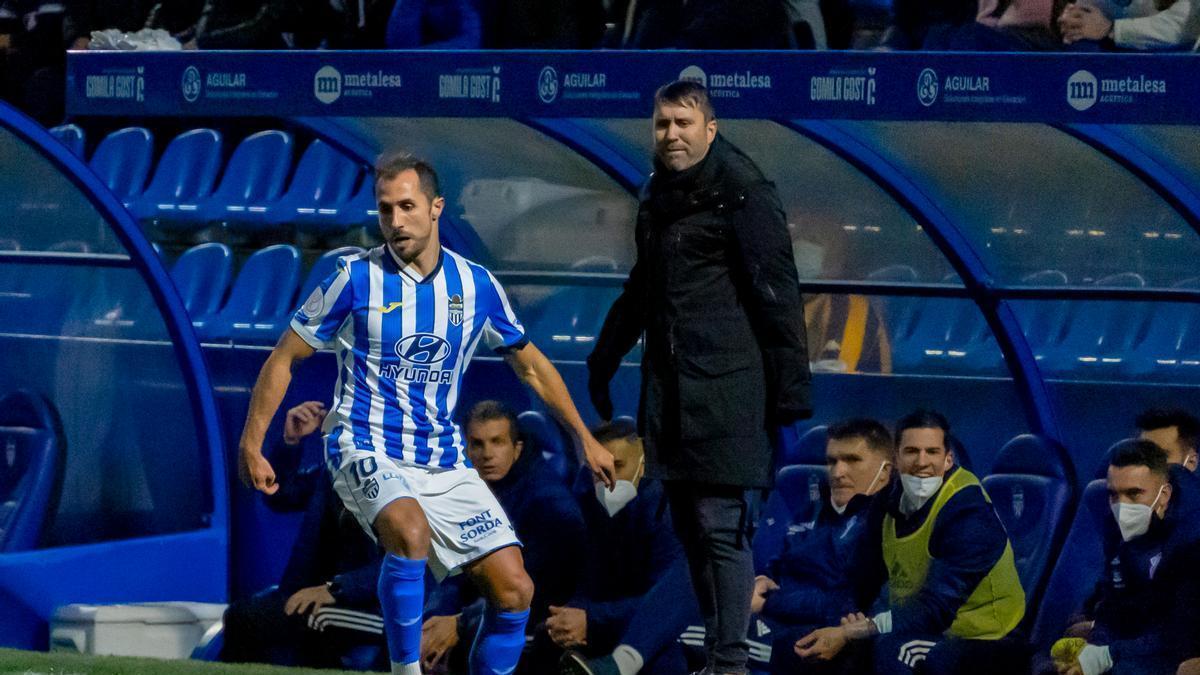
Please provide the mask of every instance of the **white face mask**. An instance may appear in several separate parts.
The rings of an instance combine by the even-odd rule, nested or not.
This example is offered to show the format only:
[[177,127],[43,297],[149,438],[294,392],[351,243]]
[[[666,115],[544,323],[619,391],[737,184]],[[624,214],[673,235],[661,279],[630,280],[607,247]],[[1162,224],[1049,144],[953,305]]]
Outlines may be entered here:
[[1144,534],[1148,531],[1151,523],[1154,509],[1166,486],[1164,483],[1160,488],[1154,500],[1151,505],[1119,503],[1112,504],[1111,508],[1119,528],[1123,540],[1127,542]]
[[939,490],[943,483],[943,476],[920,477],[901,473],[900,478],[903,491],[900,507],[903,513],[910,514],[918,510]]
[[610,491],[603,483],[596,483],[595,489],[598,500],[612,518],[637,496],[637,487],[629,480],[617,480],[614,489]]
[[[877,472],[863,494],[870,495],[874,486],[884,472],[884,469],[891,463],[887,461],[882,461]],[[830,504],[834,511],[839,515],[843,514],[848,507],[849,503],[839,506],[834,502],[831,494],[830,499]]]

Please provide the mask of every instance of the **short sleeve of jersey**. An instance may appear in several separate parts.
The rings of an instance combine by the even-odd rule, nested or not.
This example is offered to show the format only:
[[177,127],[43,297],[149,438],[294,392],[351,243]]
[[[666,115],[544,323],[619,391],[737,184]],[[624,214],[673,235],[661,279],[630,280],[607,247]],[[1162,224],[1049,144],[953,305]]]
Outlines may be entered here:
[[293,316],[290,326],[293,331],[315,350],[329,345],[350,313],[352,306],[352,287],[350,281],[350,263],[345,259],[338,259],[336,270],[316,287]]
[[487,315],[483,330],[483,338],[487,346],[494,351],[503,352],[522,347],[528,342],[524,327],[513,312],[505,292],[497,280],[489,272],[490,290],[487,305]]

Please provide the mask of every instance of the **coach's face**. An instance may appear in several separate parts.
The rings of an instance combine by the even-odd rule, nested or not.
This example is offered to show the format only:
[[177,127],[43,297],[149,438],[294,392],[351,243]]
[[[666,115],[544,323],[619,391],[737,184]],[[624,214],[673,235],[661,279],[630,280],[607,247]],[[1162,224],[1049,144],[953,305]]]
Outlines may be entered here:
[[523,443],[517,439],[515,431],[507,419],[472,420],[467,429],[467,455],[482,479],[489,483],[503,479],[509,472],[523,450]]
[[422,190],[419,176],[416,171],[411,169],[402,172],[390,180],[377,181],[376,194],[381,235],[386,243],[401,260],[411,263],[438,238],[438,220],[445,204],[443,197],[430,198]]
[[655,152],[660,162],[670,170],[677,172],[692,167],[704,158],[717,133],[716,119],[706,120],[703,112],[699,107],[663,101],[656,105],[653,117]]

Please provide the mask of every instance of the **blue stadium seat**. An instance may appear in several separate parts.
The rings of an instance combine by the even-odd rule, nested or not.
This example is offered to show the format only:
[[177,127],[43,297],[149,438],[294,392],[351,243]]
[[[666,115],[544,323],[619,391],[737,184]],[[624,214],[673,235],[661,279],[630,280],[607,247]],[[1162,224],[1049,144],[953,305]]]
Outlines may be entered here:
[[773,558],[782,552],[788,529],[798,519],[810,519],[814,514],[820,500],[820,486],[827,474],[822,460],[821,466],[809,465],[786,466],[778,472],[774,487],[758,519],[751,542],[751,546],[756,569],[760,570]]
[[80,127],[74,124],[64,124],[49,129],[49,133],[57,140],[67,147],[72,153],[78,157],[83,158],[85,153],[86,141],[86,136],[84,130]]
[[289,322],[300,274],[300,253],[291,245],[279,244],[256,251],[245,263],[239,273],[225,305],[211,320],[196,330],[201,339],[209,341],[231,341],[235,343],[267,344],[275,342]]
[[1051,559],[1061,538],[1065,534],[1066,518],[1072,505],[1071,471],[1064,462],[1065,450],[1053,442],[1038,436],[1026,434],[1015,437],[1001,448],[993,463],[992,473],[983,479],[982,483],[1011,540],[1018,572],[1029,604],[1035,606],[1049,569]]
[[130,127],[109,134],[98,145],[89,162],[89,166],[112,192],[128,207],[143,190],[153,161],[154,141],[152,134],[146,129],[138,127]]
[[[953,372],[994,370],[1002,367],[1002,357],[984,317],[973,301],[962,299],[936,298],[926,300],[921,312],[921,319],[916,325],[911,335],[893,341],[891,347],[893,369],[897,372]],[[947,285],[962,286],[958,274],[950,274],[941,281]]]
[[[891,344],[901,344],[910,341],[921,315],[921,305],[925,300],[909,297],[895,297],[873,296],[869,299],[885,328]],[[892,265],[875,271],[867,275],[866,281],[898,283],[913,283],[919,281],[919,275],[913,267],[906,265]]]
[[[1091,302],[1077,307],[1061,343],[1043,350],[1035,350],[1044,367],[1054,371],[1084,371],[1098,375],[1115,373],[1123,369],[1122,364],[1144,332],[1147,315],[1146,307],[1142,305],[1117,302]],[[1137,273],[1124,273],[1107,276],[1096,281],[1095,286],[1125,288],[1143,288],[1146,284],[1145,279]]]
[[266,130],[249,136],[241,142],[230,157],[218,187],[194,214],[194,223],[221,223],[233,231],[253,232],[264,227],[267,209],[281,198],[286,180],[291,169],[293,140],[290,134],[276,130]]
[[808,422],[798,422],[791,425],[779,428],[777,442],[778,452],[776,460],[777,469],[797,464],[825,466],[827,435],[827,427],[823,425],[814,426],[804,430],[801,428]]
[[221,166],[222,138],[220,133],[211,129],[194,129],[181,134],[171,141],[162,155],[148,187],[130,206],[131,212],[139,219],[160,223],[171,229],[186,229],[193,222],[200,203],[210,196]]
[[377,227],[378,219],[378,212],[374,189],[374,180],[368,172],[360,182],[359,188],[351,198],[345,208],[341,209],[331,225],[332,229],[329,233],[342,233],[351,229],[364,226],[368,228]]
[[524,451],[536,451],[541,453],[544,460],[556,475],[567,485],[580,471],[580,463],[575,457],[574,449],[557,423],[538,411],[525,411],[518,415],[518,429],[520,437],[524,444]]
[[348,209],[361,172],[359,166],[325,142],[318,139],[312,142],[301,157],[287,192],[275,203],[266,207],[265,220],[270,226],[294,225],[298,230],[321,235],[345,233],[343,210]]
[[[1024,334],[1035,353],[1057,346],[1063,339],[1069,317],[1069,304],[1064,301],[1040,301],[1029,303],[1028,310],[1021,312],[1021,321]],[[1025,276],[1021,280],[1023,286],[1066,286],[1069,278],[1062,272],[1055,270],[1045,270]]]
[[[583,360],[590,354],[608,311],[622,291],[617,287],[580,285],[570,285],[560,289],[524,312],[529,334],[550,359]],[[612,273],[618,270],[616,262],[610,258],[596,256],[583,259],[572,265],[571,271],[583,273]],[[631,360],[640,360],[640,345],[636,345],[627,357]]]
[[[1154,375],[1159,378],[1170,380],[1188,379],[1193,381],[1200,376],[1200,306],[1194,304],[1155,306],[1149,310],[1146,335],[1128,356],[1125,371],[1136,376]],[[1178,289],[1195,290],[1200,289],[1200,276],[1176,283],[1172,287]]]
[[323,254],[312,266],[305,280],[300,287],[300,293],[298,297],[301,301],[305,300],[318,285],[335,270],[337,260],[342,257],[364,252],[362,248],[355,246],[347,246],[331,250]]
[[1037,615],[1031,637],[1032,644],[1040,651],[1044,651],[1063,633],[1071,616],[1080,612],[1103,572],[1105,560],[1103,543],[1105,528],[1111,526],[1112,516],[1109,505],[1106,481],[1096,480],[1087,485],[1083,492],[1076,513],[1046,587]]
[[29,550],[37,546],[59,476],[65,444],[59,420],[51,404],[39,395],[28,391],[19,390],[0,398],[0,552]]
[[[1115,450],[1121,444],[1136,439],[1130,438],[1126,438],[1115,442],[1108,447],[1100,457],[1091,474],[1092,479],[1106,479],[1109,465]],[[1086,472],[1080,475],[1087,475]]]
[[190,319],[198,331],[208,323],[217,312],[229,286],[232,275],[233,255],[228,246],[220,243],[210,242],[190,248],[177,259],[172,268],[170,274]]

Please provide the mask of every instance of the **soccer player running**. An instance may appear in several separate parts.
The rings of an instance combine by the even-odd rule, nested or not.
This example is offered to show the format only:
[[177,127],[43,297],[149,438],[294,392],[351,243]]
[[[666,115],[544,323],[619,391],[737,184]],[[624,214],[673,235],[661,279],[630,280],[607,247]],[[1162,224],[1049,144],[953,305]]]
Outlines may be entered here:
[[328,466],[338,495],[358,521],[387,550],[378,586],[393,674],[418,675],[425,568],[427,563],[439,579],[461,570],[469,575],[489,603],[470,653],[471,675],[512,673],[520,657],[533,589],[513,527],[494,496],[466,459],[463,435],[453,418],[463,373],[480,339],[500,354],[570,432],[596,478],[611,487],[614,481],[613,456],[588,433],[556,368],[527,338],[499,283],[486,269],[439,245],[438,219],[445,206],[433,167],[407,154],[383,159],[374,174],[383,246],[339,259],[337,268],[306,300],[264,364],[254,388],[240,444],[239,468],[243,482],[269,495],[278,489],[272,468],[261,452],[265,433],[284,396],[298,363],[326,345],[336,351],[338,372],[333,405],[323,426]]

